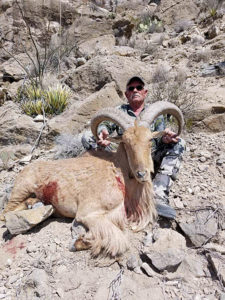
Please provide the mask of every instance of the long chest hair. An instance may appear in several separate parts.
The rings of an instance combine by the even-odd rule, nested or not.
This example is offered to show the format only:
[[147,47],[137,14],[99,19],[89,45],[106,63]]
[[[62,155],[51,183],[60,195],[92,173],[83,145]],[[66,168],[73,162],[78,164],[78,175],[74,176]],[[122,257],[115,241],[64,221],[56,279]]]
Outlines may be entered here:
[[157,216],[154,199],[154,194],[152,182],[147,182],[142,184],[133,179],[126,186],[126,194],[124,204],[125,211],[127,219],[131,227],[135,231],[139,231],[145,228],[150,222],[152,225]]

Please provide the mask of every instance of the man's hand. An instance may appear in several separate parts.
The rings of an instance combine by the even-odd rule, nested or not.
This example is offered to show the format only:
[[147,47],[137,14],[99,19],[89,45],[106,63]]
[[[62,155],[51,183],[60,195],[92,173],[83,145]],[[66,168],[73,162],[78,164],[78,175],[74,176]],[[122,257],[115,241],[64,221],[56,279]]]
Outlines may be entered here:
[[175,133],[168,128],[165,129],[165,134],[162,138],[162,142],[166,144],[173,143],[177,143],[179,140],[179,138],[176,133]]
[[109,135],[108,131],[105,129],[103,129],[99,135],[99,141],[98,139],[97,144],[101,146],[106,147],[110,145],[110,141],[107,140],[107,139]]

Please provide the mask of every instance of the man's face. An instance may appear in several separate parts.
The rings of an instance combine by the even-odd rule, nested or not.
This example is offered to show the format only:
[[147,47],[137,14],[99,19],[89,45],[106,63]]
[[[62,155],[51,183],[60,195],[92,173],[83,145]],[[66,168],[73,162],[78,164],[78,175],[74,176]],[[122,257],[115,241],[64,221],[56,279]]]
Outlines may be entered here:
[[144,88],[143,84],[139,81],[132,81],[127,87],[125,94],[128,100],[128,102],[131,106],[134,105],[142,104],[147,96],[148,90]]

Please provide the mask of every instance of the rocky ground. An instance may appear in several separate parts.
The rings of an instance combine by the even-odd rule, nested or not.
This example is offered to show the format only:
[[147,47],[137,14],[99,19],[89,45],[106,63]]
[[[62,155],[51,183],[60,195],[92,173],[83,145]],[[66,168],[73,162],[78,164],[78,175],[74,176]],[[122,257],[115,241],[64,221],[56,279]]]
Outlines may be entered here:
[[[72,240],[71,227],[71,219],[50,218],[26,233],[15,236],[10,235],[3,223],[1,223],[1,241],[0,264],[1,269],[0,294],[1,299],[119,299],[138,299],[181,299],[220,299],[224,298],[225,268],[224,202],[225,188],[224,184],[225,168],[224,149],[225,145],[224,132],[214,134],[202,133],[186,133],[187,149],[178,180],[173,186],[170,197],[171,204],[177,209],[177,221],[169,222],[164,219],[159,219],[153,230],[149,229],[142,233],[130,233],[131,248],[121,264],[105,261],[92,260],[88,252],[69,252]],[[15,175],[22,166],[17,162],[11,170],[1,173],[1,183],[5,186],[10,186]]]
[[[185,111],[186,128],[182,135],[188,144],[178,179],[171,188],[170,203],[178,211],[175,222],[159,218],[153,228],[140,233],[129,232],[130,249],[119,263],[102,259],[92,259],[89,252],[71,252],[71,245],[76,229],[70,219],[50,217],[23,234],[11,235],[2,221],[0,225],[0,299],[97,299],[155,299],[225,300],[225,115],[224,54],[225,14],[222,6],[215,12],[207,1],[150,1],[118,1],[117,9],[111,6],[112,1],[47,1],[43,4],[29,0],[19,2],[25,11],[35,39],[42,47],[44,27],[50,21],[51,44],[57,40],[61,25],[65,34],[63,42],[66,49],[67,35],[77,50],[62,58],[61,69],[45,78],[44,85],[61,82],[71,89],[71,98],[68,108],[60,115],[34,118],[24,114],[15,98],[18,89],[27,79],[15,59],[30,67],[30,61],[22,46],[33,55],[31,38],[27,37],[26,27],[13,0],[4,0],[0,5],[0,137],[0,211],[8,200],[15,177],[29,162],[40,159],[55,159],[64,150],[69,156],[74,155],[77,142],[75,135],[88,127],[91,116],[102,107],[114,106],[124,101],[123,93],[127,79],[135,74],[141,74],[149,87],[151,99],[154,91],[153,71],[163,65],[163,76],[169,69],[170,80],[164,83],[161,88],[186,77],[179,95],[184,104],[194,98],[194,104],[189,112]],[[150,16],[163,21],[164,27],[161,32],[138,32],[135,26],[145,15]],[[40,133],[42,133],[39,145],[35,144]],[[56,146],[56,136],[62,142]],[[62,15],[59,21],[60,2]],[[213,1],[219,3],[224,6],[224,1]],[[27,217],[32,216],[32,209]],[[48,124],[43,126],[43,120]]]

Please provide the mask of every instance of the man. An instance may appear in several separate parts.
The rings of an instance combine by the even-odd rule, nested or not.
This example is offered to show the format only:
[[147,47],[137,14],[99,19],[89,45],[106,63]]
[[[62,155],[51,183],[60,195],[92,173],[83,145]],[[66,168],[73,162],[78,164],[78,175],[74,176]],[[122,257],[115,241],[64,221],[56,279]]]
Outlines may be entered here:
[[[179,170],[180,164],[185,147],[185,142],[172,131],[165,127],[164,116],[159,116],[153,123],[150,129],[153,131],[160,131],[165,130],[166,132],[162,138],[154,140],[153,147],[154,151],[152,154],[153,160],[156,166],[158,165],[157,171],[153,180],[153,183],[155,192],[156,206],[158,214],[167,218],[172,219],[176,218],[176,213],[174,209],[170,207],[168,198],[170,186],[175,179]],[[134,76],[128,80],[125,93],[128,103],[122,105],[118,108],[124,111],[132,117],[137,118],[144,110],[146,105],[145,102],[148,92],[146,88],[143,79],[137,76]],[[115,124],[108,122],[103,122],[99,127],[98,131],[99,133],[99,138],[98,145],[109,151],[113,150],[113,144],[106,139],[115,129],[118,134],[122,134],[122,130]],[[82,141],[85,148],[88,149],[97,147],[95,140],[91,137],[83,136]]]

